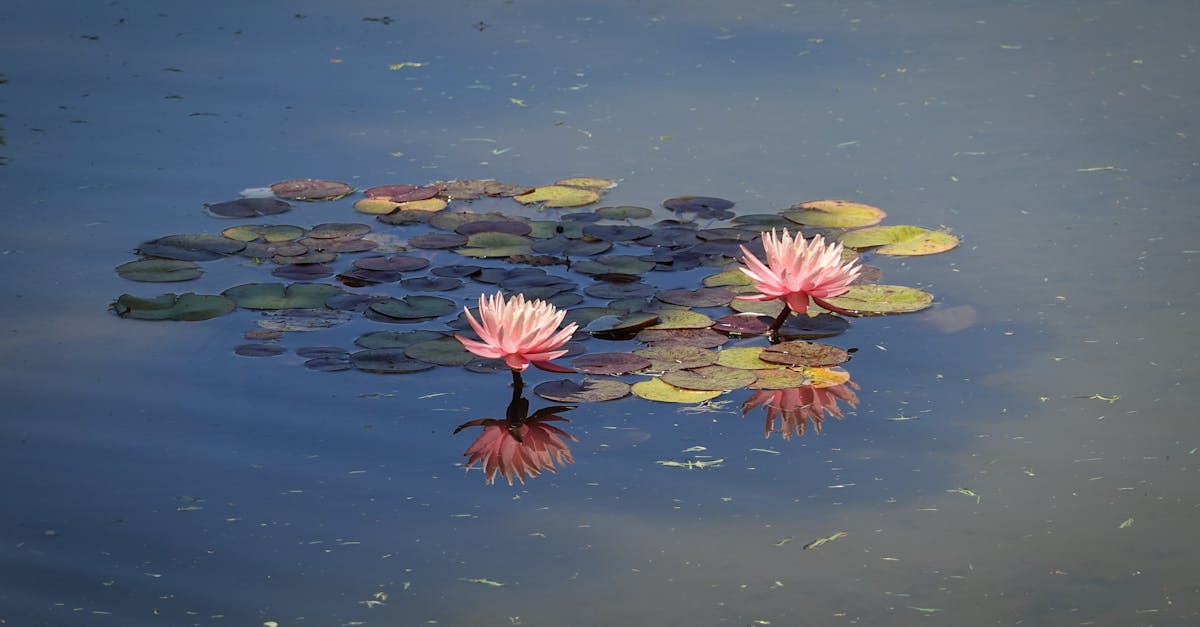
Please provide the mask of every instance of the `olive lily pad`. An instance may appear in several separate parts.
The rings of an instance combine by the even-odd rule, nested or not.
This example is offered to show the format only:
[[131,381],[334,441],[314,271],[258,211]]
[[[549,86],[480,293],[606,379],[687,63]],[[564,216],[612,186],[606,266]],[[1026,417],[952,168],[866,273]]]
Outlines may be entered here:
[[755,382],[747,386],[751,389],[767,389],[774,390],[795,388],[807,385],[813,380],[804,369],[777,368],[779,369],[765,369],[753,371],[757,377]]
[[287,349],[279,344],[265,343],[253,343],[236,346],[234,351],[238,356],[253,357],[268,357],[280,355],[286,353]]
[[785,218],[799,224],[833,228],[847,228],[862,227],[877,224],[887,215],[883,210],[869,205],[842,200],[817,200],[797,204],[782,214]]
[[766,348],[758,346],[749,346],[745,347],[736,347],[719,351],[718,355],[717,364],[728,367],[754,371],[761,370],[785,368],[782,364],[765,362],[759,357]]
[[457,307],[454,301],[440,297],[416,295],[408,295],[400,299],[393,298],[372,304],[369,309],[377,313],[390,318],[405,319],[423,319],[440,317],[454,311]]
[[350,361],[356,368],[367,372],[391,374],[399,374],[417,372],[434,368],[434,364],[408,357],[405,353],[405,349],[391,348],[383,349],[369,349],[356,352],[350,355]]
[[237,307],[234,301],[223,296],[188,293],[177,295],[173,293],[168,293],[146,299],[125,293],[112,303],[111,307],[120,317],[144,320],[169,320],[192,321],[206,320],[230,313]]
[[355,339],[354,344],[363,348],[371,349],[394,348],[406,348],[413,345],[446,337],[444,334],[434,331],[422,330],[404,332],[384,331],[378,331],[365,334]]
[[244,242],[252,242],[260,240],[270,243],[292,241],[297,240],[305,235],[305,230],[301,227],[290,225],[240,225],[227,228],[222,231],[222,236]]
[[747,370],[728,367],[716,364],[692,369],[671,371],[663,374],[660,380],[676,387],[692,390],[707,390],[728,391],[742,388],[756,381],[757,377],[753,372]]
[[212,204],[206,204],[205,206],[209,213],[217,217],[230,218],[247,218],[268,215],[274,215],[288,211],[291,207],[290,203],[274,198],[241,198],[235,200]]
[[872,316],[915,312],[931,307],[933,296],[927,292],[911,287],[888,285],[852,285],[846,293],[838,297],[823,299],[830,305],[860,316]]
[[955,248],[959,242],[958,238],[944,231],[934,231],[911,225],[869,227],[848,232],[842,235],[838,240],[846,247],[856,249],[878,247],[874,252],[886,255],[909,256],[935,254]]
[[356,238],[369,233],[371,229],[370,225],[359,223],[323,223],[315,226],[310,229],[307,234],[307,238],[318,239],[333,239]]
[[152,258],[128,262],[117,267],[116,272],[123,278],[134,281],[143,282],[177,282],[191,280],[199,277],[203,273],[199,265],[190,261]]
[[331,285],[316,283],[295,283],[285,286],[280,283],[249,283],[226,289],[222,294],[236,302],[237,306],[247,309],[263,310],[325,308],[325,299],[342,293],[340,289]]
[[653,401],[692,404],[710,400],[724,393],[723,391],[709,391],[689,390],[676,387],[662,381],[658,377],[633,384],[631,390],[634,395],[644,399]]
[[804,371],[811,379],[809,385],[815,388],[824,388],[833,387],[847,383],[851,380],[849,372],[841,368],[835,367],[817,367],[815,368],[808,368]]
[[246,243],[219,236],[204,234],[182,234],[167,236],[143,243],[136,250],[140,255],[187,261],[208,261],[239,252],[246,247]]
[[585,329],[591,336],[605,340],[625,340],[633,338],[643,329],[656,323],[659,319],[658,314],[645,312],[633,312],[620,316],[604,316],[596,318],[586,325]]
[[370,197],[357,200],[352,206],[358,212],[370,215],[387,215],[396,211],[401,207],[401,203],[396,202],[384,197]]
[[651,361],[650,369],[659,372],[665,372],[674,370],[696,368],[715,364],[717,360],[717,353],[710,350],[679,344],[663,344],[634,350],[634,354],[647,358]]
[[598,275],[609,273],[617,273],[633,275],[639,275],[654,269],[654,262],[643,261],[635,257],[627,255],[612,255],[610,256],[576,262],[572,265],[572,269],[583,274]]
[[533,391],[537,395],[548,400],[567,403],[598,402],[618,399],[627,396],[630,392],[630,385],[619,380],[603,379],[594,379],[589,377],[578,383],[568,379],[549,381],[537,385]]
[[356,260],[352,263],[356,268],[368,270],[395,272],[411,272],[426,268],[430,263],[428,259],[409,255],[395,255],[391,256],[373,256]]
[[600,198],[600,194],[591,189],[562,185],[551,185],[536,188],[529,192],[521,195],[513,196],[514,200],[523,204],[542,203],[545,207],[554,208],[576,207],[594,203]]
[[701,196],[682,196],[665,200],[662,205],[669,210],[685,213],[695,213],[700,219],[729,219],[736,215],[730,209],[734,206],[734,202],[720,198]]
[[271,185],[272,192],[278,197],[292,200],[313,201],[330,201],[339,199],[353,192],[353,188],[345,183],[325,180],[303,179],[278,182]]
[[733,291],[719,287],[711,287],[693,290],[683,289],[666,290],[656,294],[656,298],[664,303],[693,307],[712,307],[729,304],[734,295]]
[[684,344],[701,348],[713,348],[723,345],[729,340],[728,336],[708,328],[662,329],[649,328],[639,332],[636,339],[640,342],[652,345],[665,344]]
[[845,350],[831,345],[811,342],[797,341],[788,341],[765,348],[758,357],[766,362],[791,366],[825,367],[838,365],[848,360],[849,356]]
[[679,309],[673,309],[659,312],[660,322],[646,328],[655,330],[670,329],[693,329],[708,328],[713,324],[713,320],[702,313]]
[[437,365],[446,366],[461,366],[475,359],[475,355],[466,350],[460,341],[453,337],[445,336],[410,345],[405,348],[405,355],[411,358]]
[[639,219],[646,218],[652,215],[652,211],[648,208],[637,206],[609,206],[595,209],[595,213],[603,218],[612,219]]
[[575,358],[571,363],[572,368],[579,372],[598,375],[621,375],[648,369],[651,365],[651,361],[645,357],[629,353],[591,353]]
[[617,182],[610,179],[591,177],[570,177],[555,181],[554,185],[568,186],[603,191],[616,187]]
[[468,236],[466,246],[454,250],[460,255],[477,258],[486,258],[507,257],[532,252],[531,247],[533,240],[525,236],[493,231],[485,231]]

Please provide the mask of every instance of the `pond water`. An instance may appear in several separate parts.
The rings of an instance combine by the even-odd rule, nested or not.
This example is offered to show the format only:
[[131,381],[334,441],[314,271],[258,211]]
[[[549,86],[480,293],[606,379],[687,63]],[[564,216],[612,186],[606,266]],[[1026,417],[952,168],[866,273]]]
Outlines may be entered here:
[[[0,372],[5,400],[0,441],[0,623],[11,625],[797,625],[884,624],[1191,625],[1200,621],[1200,580],[1194,531],[1200,519],[1200,432],[1190,391],[1195,384],[1197,280],[1200,15],[1192,2],[556,2],[525,0],[460,3],[76,3],[11,0],[0,16],[3,228]],[[141,242],[173,233],[215,233],[239,221],[210,217],[203,207],[288,178],[340,179],[356,187],[482,177],[540,186],[571,175],[620,179],[602,204],[648,206],[664,220],[663,199],[690,194],[732,199],[738,214],[775,213],[803,200],[844,198],[885,208],[889,223],[951,228],[963,245],[939,256],[873,258],[888,283],[924,288],[937,300],[925,313],[858,320],[831,344],[858,350],[848,365],[859,401],[798,438],[764,437],[762,409],[742,417],[743,389],[701,407],[630,398],[582,405],[568,414],[575,463],[511,487],[462,468],[472,433],[451,434],[460,422],[503,414],[510,377],[443,367],[411,375],[312,371],[293,350],[306,345],[350,345],[363,332],[395,327],[360,318],[333,330],[285,336],[282,356],[254,359],[232,353],[261,316],[249,310],[198,323],[123,320],[105,309],[121,293],[218,292],[239,283],[272,280],[265,268],[230,259],[208,264],[202,279],[165,286],[125,281],[114,272]],[[259,222],[300,225],[371,220],[344,201],[302,204]],[[706,273],[650,273],[658,287],[693,287]],[[704,469],[659,464],[688,459],[724,460]],[[563,376],[530,370],[530,386]]]

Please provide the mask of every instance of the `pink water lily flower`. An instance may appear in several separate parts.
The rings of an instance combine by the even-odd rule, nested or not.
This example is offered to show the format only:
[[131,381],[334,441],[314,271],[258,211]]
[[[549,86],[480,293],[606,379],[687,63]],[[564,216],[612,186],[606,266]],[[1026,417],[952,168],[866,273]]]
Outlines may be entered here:
[[466,309],[467,320],[480,339],[475,340],[454,334],[468,351],[485,358],[503,358],[511,369],[517,372],[524,371],[530,363],[543,369],[559,372],[572,372],[549,361],[567,353],[561,348],[576,331],[577,325],[572,323],[559,330],[566,312],[540,300],[525,300],[523,295],[517,294],[507,301],[500,291],[491,296],[481,295],[479,301],[479,321]]
[[746,300],[766,301],[780,299],[793,311],[802,314],[807,313],[810,297],[818,301],[844,294],[862,271],[857,259],[842,263],[843,246],[839,243],[826,244],[822,235],[817,235],[809,242],[798,230],[793,237],[785,227],[780,235],[773,228],[770,233],[762,233],[762,240],[766,256],[766,265],[742,246],[746,267],[740,270],[751,278],[760,294],[737,297]]

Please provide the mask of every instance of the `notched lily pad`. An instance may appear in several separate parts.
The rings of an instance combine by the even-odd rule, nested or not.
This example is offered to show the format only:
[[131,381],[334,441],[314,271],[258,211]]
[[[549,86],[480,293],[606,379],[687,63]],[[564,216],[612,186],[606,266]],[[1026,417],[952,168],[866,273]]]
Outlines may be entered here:
[[656,294],[656,298],[662,302],[689,307],[698,307],[702,308],[719,306],[728,304],[734,296],[734,291],[720,287],[710,287],[693,290],[687,289],[676,289],[663,291]]
[[878,224],[887,214],[883,210],[869,205],[843,200],[817,200],[797,204],[782,214],[785,218],[799,224],[831,228],[849,228],[862,227]]
[[713,324],[713,320],[705,314],[681,309],[671,309],[659,312],[660,322],[646,328],[655,330],[676,329],[695,329],[708,328]]
[[301,227],[290,225],[259,225],[240,225],[227,228],[221,232],[222,236],[231,239],[244,242],[255,242],[260,240],[270,243],[285,242],[297,240],[303,237],[306,231]]
[[728,341],[728,337],[710,328],[687,328],[683,329],[646,329],[638,333],[636,340],[650,345],[669,344],[683,344],[703,348],[713,348],[723,345]]
[[462,366],[475,359],[475,355],[466,350],[460,342],[454,337],[446,336],[409,345],[405,349],[405,355],[411,358],[437,365],[446,366]]
[[849,359],[849,355],[845,350],[835,346],[820,343],[800,341],[789,341],[767,347],[760,353],[759,358],[765,362],[794,366],[823,367],[834,366],[843,363]]
[[630,339],[637,335],[641,330],[656,323],[659,319],[658,314],[645,312],[635,312],[620,316],[602,316],[593,320],[584,329],[593,337],[604,340],[612,340],[617,341]]
[[440,297],[416,295],[408,295],[399,299],[394,298],[373,304],[368,308],[377,313],[390,318],[405,319],[424,319],[440,317],[454,311],[457,307],[454,301]]
[[931,307],[933,296],[927,292],[911,287],[888,285],[852,285],[846,293],[841,296],[825,299],[830,305],[861,316],[872,316],[915,312]]
[[335,181],[312,179],[299,179],[278,182],[271,185],[272,192],[278,197],[292,200],[311,201],[330,201],[339,199],[353,193],[353,188],[347,184]]
[[409,255],[395,255],[391,256],[375,256],[358,259],[353,262],[354,267],[366,270],[394,272],[412,272],[426,268],[430,263],[428,259]]
[[266,310],[324,308],[326,299],[342,293],[340,289],[331,285],[315,283],[294,283],[286,286],[280,283],[249,283],[226,289],[222,294],[236,302],[237,306],[247,309]]
[[143,256],[189,261],[206,261],[218,259],[224,256],[237,253],[246,247],[245,243],[227,238],[208,234],[179,234],[160,238],[143,243],[138,247],[137,252]]
[[307,233],[308,238],[320,240],[325,239],[336,239],[357,238],[370,232],[371,228],[370,225],[359,223],[323,223],[312,227]]
[[596,202],[600,197],[599,193],[591,189],[562,185],[551,185],[534,188],[531,192],[511,197],[522,204],[540,203],[549,208],[561,208],[582,206]]
[[758,346],[748,346],[744,347],[736,347],[723,350],[718,353],[717,365],[754,371],[785,368],[782,364],[766,362],[759,358],[765,348]]
[[602,207],[595,209],[594,213],[604,218],[617,220],[622,219],[642,219],[652,216],[652,211],[648,208],[637,206],[624,206],[618,206]]
[[229,218],[246,218],[279,214],[290,210],[291,205],[285,201],[273,198],[241,198],[235,200],[205,205],[208,212],[216,217]]
[[594,353],[579,356],[570,363],[576,371],[587,374],[602,375],[622,375],[643,370],[651,366],[651,361],[644,357],[630,353]]
[[350,355],[350,362],[356,368],[366,372],[390,374],[400,374],[416,372],[432,369],[436,365],[406,356],[405,349],[393,348],[384,349],[369,349],[356,352]]
[[728,367],[716,364],[692,369],[671,371],[663,374],[660,380],[676,387],[692,390],[725,391],[740,389],[756,381],[757,377],[753,372],[747,370]]
[[173,293],[168,293],[146,299],[129,294],[124,294],[111,304],[112,310],[121,317],[143,320],[164,320],[197,321],[206,320],[230,313],[237,307],[234,301],[223,296],[188,293],[177,295]]
[[857,249],[879,247],[874,251],[878,254],[904,256],[926,255],[939,253],[955,248],[959,242],[958,238],[944,231],[933,231],[912,225],[897,225],[870,227],[851,231],[842,235],[839,240],[845,247]]
[[355,339],[354,344],[363,348],[370,349],[395,348],[405,348],[420,343],[439,339],[447,337],[443,334],[435,331],[425,330],[403,332],[387,331],[378,331],[365,334]]
[[734,206],[734,202],[720,198],[701,196],[683,196],[664,200],[663,206],[669,210],[686,213],[694,213],[701,219],[728,219],[734,217],[734,212],[729,210]]
[[786,368],[766,369],[753,371],[758,379],[747,387],[751,389],[759,389],[778,390],[795,388],[808,385],[812,380],[805,369],[794,369]]
[[694,404],[713,399],[725,392],[721,391],[705,391],[682,389],[662,381],[658,377],[635,383],[631,388],[631,392],[638,397],[648,400],[662,402]]
[[176,282],[192,280],[201,276],[203,272],[197,264],[189,261],[153,258],[148,258],[129,262],[116,267],[116,271],[121,277],[129,280],[141,282]]
[[650,369],[659,372],[666,372],[674,370],[696,368],[716,364],[718,355],[715,351],[679,344],[664,344],[634,350],[634,354],[644,357],[651,361]]
[[286,353],[287,349],[279,344],[267,343],[251,343],[237,346],[234,350],[236,355],[248,357],[266,357],[277,356]]
[[466,246],[454,250],[461,255],[476,258],[497,258],[530,253],[533,240],[525,236],[493,231],[485,231],[468,236]]
[[551,401],[567,403],[600,402],[619,399],[627,396],[630,392],[630,385],[621,381],[610,379],[594,379],[589,377],[578,383],[568,379],[564,379],[544,382],[536,386],[533,391],[537,395]]

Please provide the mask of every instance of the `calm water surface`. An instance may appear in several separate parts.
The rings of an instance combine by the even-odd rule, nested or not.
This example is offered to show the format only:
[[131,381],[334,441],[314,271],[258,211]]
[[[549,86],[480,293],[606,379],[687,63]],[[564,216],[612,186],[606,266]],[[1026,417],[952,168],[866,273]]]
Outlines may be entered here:
[[[79,3],[14,0],[0,12],[3,229],[0,233],[0,373],[5,401],[0,439],[0,623],[11,625],[821,625],[866,624],[1195,625],[1199,620],[1200,433],[1194,412],[1197,282],[1200,9],[1192,2],[609,2]],[[176,289],[126,282],[113,272],[139,242],[171,233],[216,232],[229,225],[201,207],[280,180],[314,176],[360,185],[485,177],[536,185],[574,174],[622,179],[604,203],[652,206],[682,193],[730,197],[740,213],[774,212],[810,198],[847,198],[887,208],[890,224],[947,225],[964,239],[959,250],[928,258],[876,259],[889,282],[926,288],[938,299],[930,313],[859,321],[834,343],[860,349],[848,367],[861,389],[846,418],[792,440],[763,439],[761,415],[740,416],[744,390],[705,410],[633,399],[582,406],[570,414],[576,463],[520,486],[490,485],[460,466],[470,435],[450,435],[457,423],[503,412],[509,377],[441,369],[410,376],[310,372],[294,354],[258,360],[232,354],[258,316],[244,311],[203,323],[142,323],[115,318],[104,307],[124,291],[147,295]],[[362,219],[347,202],[304,204],[272,221],[302,225]],[[216,292],[266,273],[229,261],[179,291]],[[312,339],[288,336],[284,345],[343,344],[380,325],[360,320]],[[725,464],[693,471],[657,465],[699,445]],[[810,551],[803,545],[842,530],[847,535]],[[700,275],[657,277],[668,287]],[[531,385],[557,376],[531,372]]]

